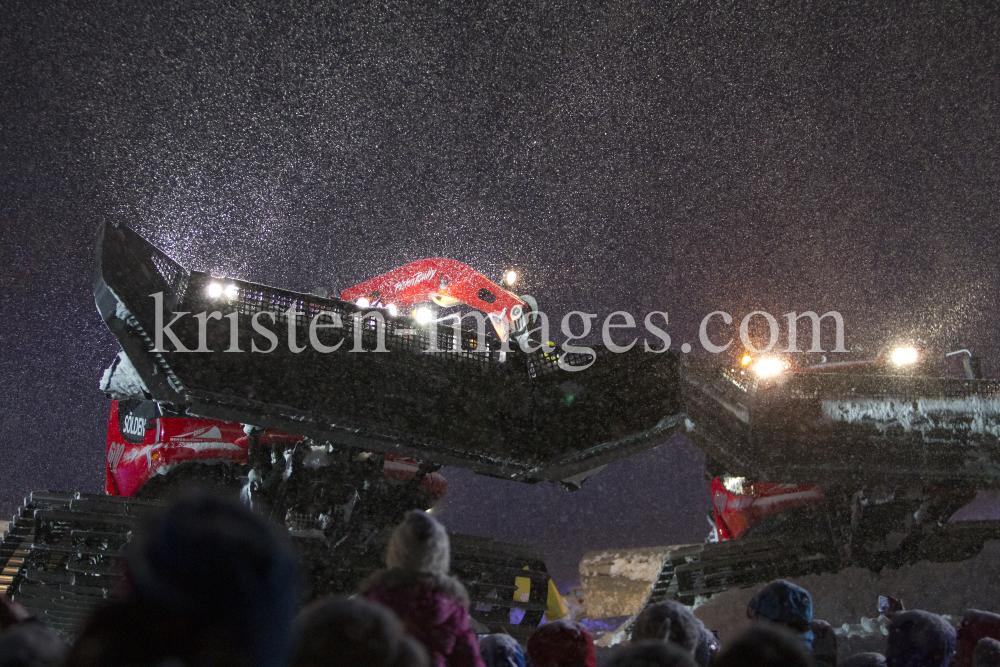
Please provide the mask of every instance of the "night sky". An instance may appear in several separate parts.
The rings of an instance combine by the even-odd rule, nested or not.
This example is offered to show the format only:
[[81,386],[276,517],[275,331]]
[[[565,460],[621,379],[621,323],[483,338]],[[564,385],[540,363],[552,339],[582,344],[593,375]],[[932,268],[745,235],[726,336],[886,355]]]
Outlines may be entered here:
[[[64,3],[0,0],[0,293],[5,311],[0,324],[0,511],[8,515],[32,488],[101,490],[108,404],[96,384],[117,349],[92,304],[93,235],[100,221],[123,222],[145,234],[187,266],[295,289],[344,288],[422,256],[451,256],[493,276],[511,262],[523,268],[527,288],[553,318],[575,308],[596,313],[668,311],[674,344],[697,343],[697,322],[714,309],[732,313],[836,310],[845,316],[848,344],[872,352],[889,340],[916,340],[938,348],[970,347],[983,355],[988,376],[997,374],[998,208],[1000,197],[1000,8],[959,3],[683,3],[293,3]],[[574,495],[552,486],[517,486],[448,469],[454,487],[440,514],[451,527],[546,547],[562,585],[584,549],[701,540],[709,499],[697,449],[677,441],[605,470]]]

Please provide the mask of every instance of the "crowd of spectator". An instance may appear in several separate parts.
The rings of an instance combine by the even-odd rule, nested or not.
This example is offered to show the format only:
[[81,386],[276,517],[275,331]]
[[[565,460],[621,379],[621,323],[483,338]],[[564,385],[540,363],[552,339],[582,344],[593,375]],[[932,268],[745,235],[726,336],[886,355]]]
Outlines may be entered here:
[[752,598],[746,610],[751,626],[725,646],[682,604],[671,601],[649,605],[633,620],[631,639],[598,657],[592,636],[583,625],[564,618],[535,628],[523,645],[506,633],[481,634],[470,620],[470,599],[462,583],[449,575],[450,554],[448,534],[427,512],[411,511],[394,532],[387,549],[386,568],[365,579],[354,597],[324,597],[297,611],[297,563],[286,534],[236,502],[197,492],[176,499],[134,539],[128,556],[123,597],[95,612],[72,646],[7,597],[0,606],[0,667],[238,667],[598,667],[742,667],[977,667],[1000,666],[1000,614],[969,609],[956,629],[944,618],[922,610],[893,610],[883,653],[862,653],[838,661],[836,636],[829,624],[813,617],[813,601],[808,591],[783,579],[769,583]]

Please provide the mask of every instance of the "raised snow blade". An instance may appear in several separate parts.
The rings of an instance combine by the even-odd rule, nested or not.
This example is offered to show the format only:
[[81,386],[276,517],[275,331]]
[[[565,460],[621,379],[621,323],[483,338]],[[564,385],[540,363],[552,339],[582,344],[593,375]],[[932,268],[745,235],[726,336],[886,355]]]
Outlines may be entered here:
[[759,481],[786,481],[881,486],[962,482],[995,487],[1000,481],[1000,381],[972,380],[863,373],[786,372],[774,380],[760,380],[703,359],[688,358],[683,369],[683,395],[690,422],[686,435],[705,451],[713,465],[731,475],[743,476]]
[[[105,224],[99,229],[94,293],[98,309],[142,380],[148,397],[194,416],[248,424],[309,436],[315,441],[410,456],[429,463],[455,465],[507,479],[574,481],[599,466],[664,442],[683,419],[680,397],[679,358],[675,353],[651,354],[636,348],[623,355],[594,346],[595,354],[568,354],[563,362],[586,369],[573,372],[560,369],[554,355],[524,353],[515,345],[505,353],[498,338],[465,328],[456,347],[453,328],[419,326],[413,319],[363,310],[350,303],[187,270],[130,229]],[[156,349],[156,294],[162,294],[162,327],[177,319],[170,329],[187,351],[180,351],[164,333],[162,352]],[[316,329],[317,342],[341,348],[322,354],[310,340],[310,325],[318,315],[320,324],[342,326]],[[254,316],[258,329],[267,329],[274,341],[254,330]],[[373,351],[383,335],[385,352]],[[217,319],[195,317],[204,312]],[[428,352],[434,339],[438,351]]]

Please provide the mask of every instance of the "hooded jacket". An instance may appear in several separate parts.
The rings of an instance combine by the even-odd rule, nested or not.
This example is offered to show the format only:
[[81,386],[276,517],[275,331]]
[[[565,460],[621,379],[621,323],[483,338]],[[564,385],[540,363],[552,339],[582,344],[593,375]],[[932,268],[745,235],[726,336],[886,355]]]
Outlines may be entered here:
[[413,510],[393,533],[386,557],[387,569],[376,572],[363,582],[359,591],[360,595],[392,609],[404,624],[408,632],[426,648],[433,667],[484,667],[476,636],[469,626],[469,597],[462,583],[447,574],[450,561],[450,547],[447,534],[443,527],[425,512]]

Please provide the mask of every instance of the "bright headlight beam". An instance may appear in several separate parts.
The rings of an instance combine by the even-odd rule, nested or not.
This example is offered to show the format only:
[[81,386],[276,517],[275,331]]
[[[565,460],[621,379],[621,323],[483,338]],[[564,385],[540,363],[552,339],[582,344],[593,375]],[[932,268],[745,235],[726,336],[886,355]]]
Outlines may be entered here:
[[778,358],[768,358],[760,361],[754,366],[754,371],[758,376],[765,377],[769,377],[777,375],[785,370],[785,366],[784,361]]
[[430,323],[434,316],[430,308],[424,307],[420,307],[415,309],[412,314],[418,323],[422,325]]
[[365,297],[361,297],[356,300],[356,305],[361,308],[366,308],[370,306],[370,300]]
[[232,299],[237,297],[238,293],[238,287],[234,284],[229,284],[224,288],[224,293],[226,297]]
[[396,317],[398,313],[398,308],[394,303],[390,303],[385,307],[391,317]]
[[218,283],[212,283],[209,284],[206,291],[209,298],[216,299],[222,296],[223,292],[222,286]]
[[518,275],[515,270],[508,270],[505,274],[505,281],[508,286],[513,286],[517,279]]
[[918,360],[919,354],[917,349],[913,347],[903,347],[892,350],[890,360],[896,365],[907,365],[915,362]]

